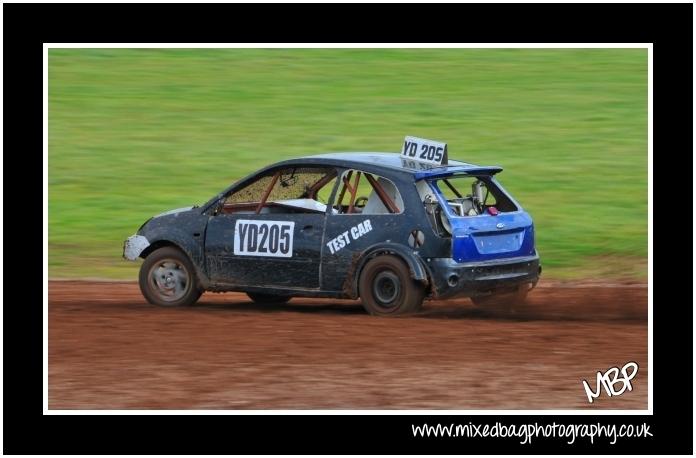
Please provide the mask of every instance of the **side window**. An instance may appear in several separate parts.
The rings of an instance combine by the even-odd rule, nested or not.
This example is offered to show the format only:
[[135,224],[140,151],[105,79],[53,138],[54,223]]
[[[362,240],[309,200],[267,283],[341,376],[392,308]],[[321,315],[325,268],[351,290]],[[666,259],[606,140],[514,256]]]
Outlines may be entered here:
[[292,167],[274,171],[262,176],[227,196],[222,207],[222,213],[229,214],[301,213],[325,213],[328,200],[336,180],[337,172],[332,168]]
[[348,170],[341,175],[337,194],[334,206],[334,213],[341,214],[353,214],[357,213],[374,215],[381,214],[395,214],[402,213],[404,209],[403,200],[396,186],[392,181],[380,176],[357,170]]

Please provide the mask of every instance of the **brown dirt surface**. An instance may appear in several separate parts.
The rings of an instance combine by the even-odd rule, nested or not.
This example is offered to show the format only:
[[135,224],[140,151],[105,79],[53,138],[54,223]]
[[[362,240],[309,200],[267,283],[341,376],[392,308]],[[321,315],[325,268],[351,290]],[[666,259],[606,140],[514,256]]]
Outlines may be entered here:
[[[48,313],[49,409],[648,409],[648,364],[647,289],[645,285],[576,285],[543,283],[529,294],[529,305],[513,314],[475,308],[467,299],[425,302],[423,312],[407,318],[378,318],[367,315],[358,301],[296,298],[284,305],[253,304],[243,293],[204,294],[196,306],[185,308],[164,308],[146,304],[136,283],[112,282],[50,281]],[[622,366],[632,360],[640,365],[632,390],[610,398],[605,391],[590,405],[581,382],[584,378],[595,388],[596,372]]]

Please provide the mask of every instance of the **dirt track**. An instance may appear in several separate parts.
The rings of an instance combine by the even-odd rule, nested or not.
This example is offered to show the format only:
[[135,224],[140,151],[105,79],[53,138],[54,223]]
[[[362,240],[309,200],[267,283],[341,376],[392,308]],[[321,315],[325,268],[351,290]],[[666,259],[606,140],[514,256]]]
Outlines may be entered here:
[[[543,284],[531,293],[527,309],[512,315],[474,309],[468,300],[427,302],[421,315],[405,318],[377,318],[366,315],[357,301],[294,299],[287,305],[255,305],[243,294],[205,294],[193,308],[167,309],[145,304],[135,283],[111,283],[49,281],[49,409],[512,409],[647,409],[647,289],[643,286],[596,286],[574,287]],[[629,393],[610,398],[603,392],[593,404],[589,404],[580,380],[587,379],[594,388],[596,373],[633,360],[641,366]]]

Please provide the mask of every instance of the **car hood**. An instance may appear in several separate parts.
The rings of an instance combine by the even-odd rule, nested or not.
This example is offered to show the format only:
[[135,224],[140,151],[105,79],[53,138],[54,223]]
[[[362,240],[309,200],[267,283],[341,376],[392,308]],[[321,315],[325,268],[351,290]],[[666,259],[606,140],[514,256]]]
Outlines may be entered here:
[[167,211],[153,216],[153,218],[157,218],[162,216],[175,214],[183,212],[188,211],[194,208],[193,206],[188,206],[190,207],[183,207]]
[[190,213],[194,209],[198,207],[194,206],[191,206],[189,207],[183,207],[167,211],[156,215],[150,218],[141,225],[137,232],[138,235],[144,235],[147,230],[152,228],[152,223],[159,225],[164,224],[168,224],[167,220],[170,218],[176,218],[186,213]]

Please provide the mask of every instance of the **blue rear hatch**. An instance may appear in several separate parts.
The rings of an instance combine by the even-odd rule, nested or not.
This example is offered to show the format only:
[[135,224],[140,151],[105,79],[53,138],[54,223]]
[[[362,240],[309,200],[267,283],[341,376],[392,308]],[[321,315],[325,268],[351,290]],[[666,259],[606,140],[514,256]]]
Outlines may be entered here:
[[534,227],[532,219],[492,175],[500,171],[499,167],[470,167],[459,170],[458,166],[446,169],[424,172],[432,190],[436,194],[441,208],[445,210],[443,216],[450,227],[446,228],[452,239],[452,258],[458,263],[478,262],[508,258],[526,257],[535,255]]
[[481,214],[483,215],[461,217],[450,214],[449,219],[452,229],[452,256],[455,261],[462,262],[480,261],[535,255],[534,229],[531,217],[523,211],[508,213],[501,213],[497,215]]

